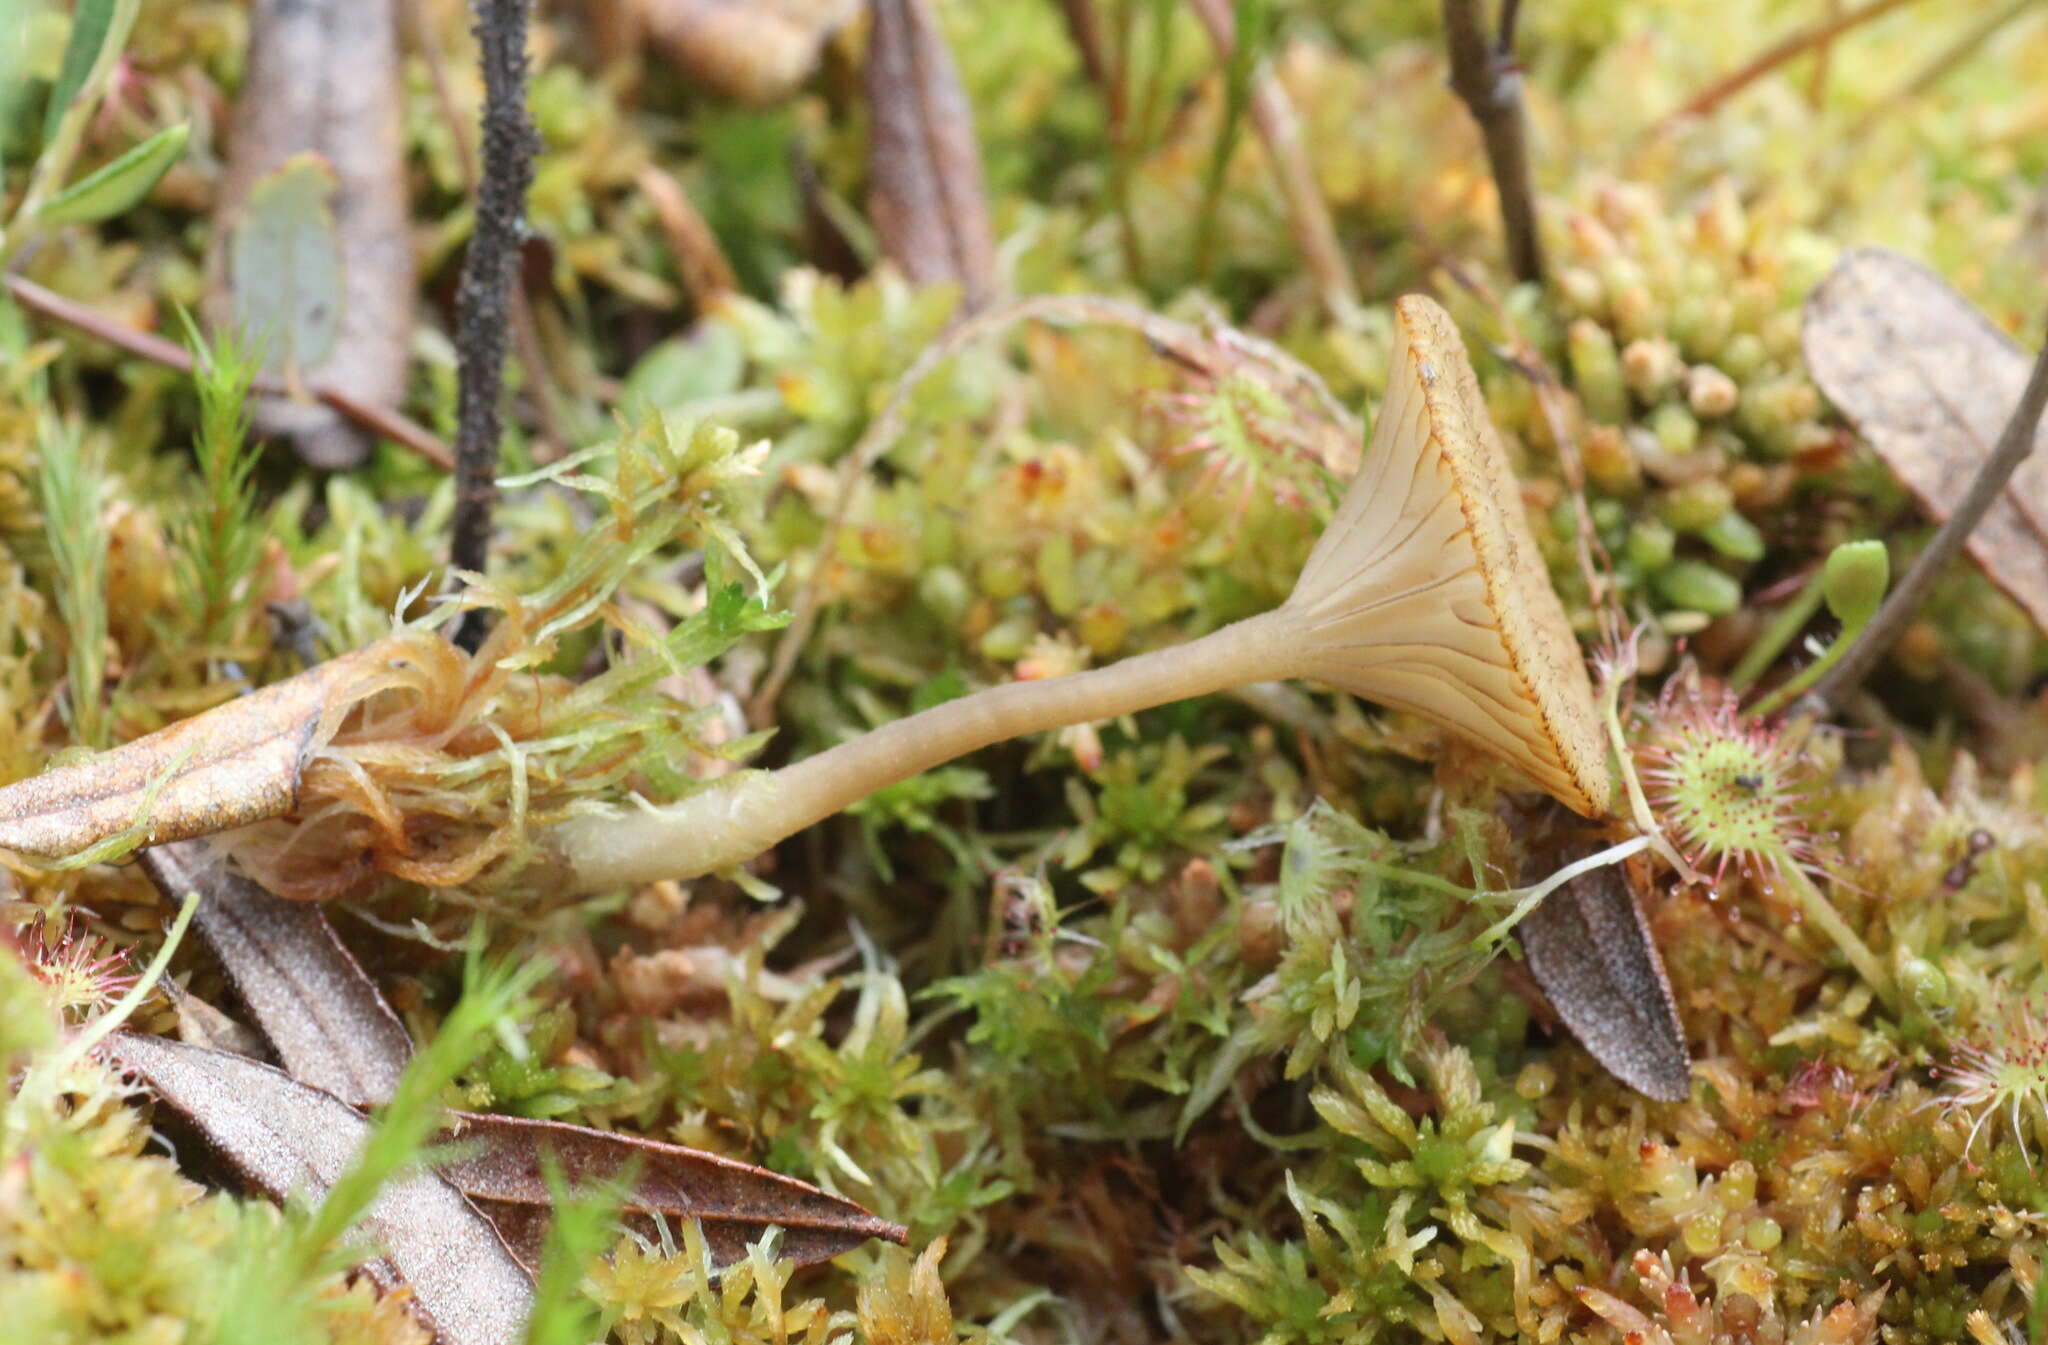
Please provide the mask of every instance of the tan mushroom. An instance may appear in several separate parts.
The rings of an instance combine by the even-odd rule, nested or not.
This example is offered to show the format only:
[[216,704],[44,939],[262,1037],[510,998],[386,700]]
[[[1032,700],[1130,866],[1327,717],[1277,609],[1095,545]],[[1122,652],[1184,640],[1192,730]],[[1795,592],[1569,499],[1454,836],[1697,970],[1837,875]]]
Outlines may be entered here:
[[876,790],[999,740],[1121,714],[1260,681],[1303,676],[1423,717],[1491,752],[1583,816],[1604,816],[1611,785],[1591,687],[1570,627],[1534,544],[1517,486],[1455,327],[1439,305],[1420,295],[1396,302],[1398,345],[1387,392],[1364,465],[1285,605],[1196,640],[1072,676],[1000,685],[886,725],[777,772],[734,776],[673,806],[579,819],[559,827],[555,837],[579,891],[700,874],[744,860]]
[[[1365,463],[1285,605],[1185,644],[1071,676],[1002,684],[894,722],[778,771],[732,774],[666,808],[639,807],[579,816],[531,838],[560,861],[564,890],[587,892],[729,868],[881,788],[1002,739],[1115,716],[1252,683],[1302,676],[1426,718],[1486,750],[1578,812],[1604,815],[1610,783],[1588,675],[1526,523],[1523,504],[1453,323],[1435,302],[1413,295],[1395,304],[1399,349]],[[0,843],[40,853],[82,849],[142,819],[151,844],[275,816],[294,805],[304,764],[335,731],[348,707],[388,685],[412,684],[407,669],[453,655],[432,632],[410,629],[315,671],[76,767],[0,789]]]

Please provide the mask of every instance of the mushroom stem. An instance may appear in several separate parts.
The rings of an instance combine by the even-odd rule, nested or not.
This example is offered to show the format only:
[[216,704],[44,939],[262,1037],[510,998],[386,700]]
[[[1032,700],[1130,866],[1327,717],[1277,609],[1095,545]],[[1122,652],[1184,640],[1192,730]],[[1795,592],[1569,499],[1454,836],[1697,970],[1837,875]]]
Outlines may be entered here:
[[1299,675],[1292,655],[1303,642],[1298,616],[1285,607],[1241,621],[1186,644],[1133,657],[1107,667],[1062,677],[1007,683],[947,702],[881,727],[775,772],[738,775],[670,806],[574,820],[557,827],[555,836],[577,891],[594,891],[664,879],[685,879],[735,865],[880,789],[1001,740],[1118,716],[1247,684]]

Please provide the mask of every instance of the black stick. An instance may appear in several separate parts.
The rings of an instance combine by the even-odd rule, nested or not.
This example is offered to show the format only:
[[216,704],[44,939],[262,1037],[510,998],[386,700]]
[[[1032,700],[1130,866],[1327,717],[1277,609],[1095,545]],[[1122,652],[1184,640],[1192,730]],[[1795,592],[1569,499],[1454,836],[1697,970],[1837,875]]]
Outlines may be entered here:
[[1443,13],[1451,70],[1450,83],[1480,127],[1490,168],[1496,183],[1512,271],[1520,281],[1541,281],[1543,268],[1521,93],[1522,77],[1512,53],[1513,33],[1519,7],[1518,0],[1504,0],[1497,42],[1489,40],[1481,15],[1481,0],[1443,0]]
[[[487,563],[501,432],[501,406],[510,309],[525,229],[524,210],[540,141],[526,108],[528,0],[473,0],[485,90],[482,120],[482,174],[477,193],[476,220],[457,293],[458,423],[455,445],[457,495],[451,527],[450,562],[453,569],[482,571]],[[473,612],[455,629],[456,642],[472,650],[482,642],[482,624]]]
[[1805,695],[1801,706],[1822,712],[1842,701],[1859,685],[1908,624],[1943,569],[1963,547],[1974,529],[2035,445],[2037,430],[2048,402],[2048,344],[2044,346],[2035,361],[2027,383],[1992,452],[1978,472],[1970,488],[1846,655]]

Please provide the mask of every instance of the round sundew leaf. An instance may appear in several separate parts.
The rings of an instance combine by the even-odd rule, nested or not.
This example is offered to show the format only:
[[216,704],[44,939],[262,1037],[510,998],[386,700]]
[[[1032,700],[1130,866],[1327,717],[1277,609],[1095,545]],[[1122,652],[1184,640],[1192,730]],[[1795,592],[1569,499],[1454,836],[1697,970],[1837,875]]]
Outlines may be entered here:
[[342,250],[331,205],[338,184],[334,172],[319,154],[300,154],[256,185],[232,231],[228,254],[235,323],[247,339],[265,350],[268,370],[303,370],[320,366],[334,351],[345,306]]

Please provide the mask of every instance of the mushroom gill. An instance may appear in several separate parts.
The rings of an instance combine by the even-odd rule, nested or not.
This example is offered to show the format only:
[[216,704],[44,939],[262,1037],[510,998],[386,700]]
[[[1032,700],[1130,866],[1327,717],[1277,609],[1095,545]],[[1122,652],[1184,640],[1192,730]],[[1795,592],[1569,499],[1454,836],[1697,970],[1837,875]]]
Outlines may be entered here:
[[1519,490],[1459,335],[1447,313],[1429,298],[1410,294],[1395,304],[1397,345],[1385,397],[1359,474],[1315,549],[1284,609],[1297,614],[1303,638],[1296,674],[1423,717],[1491,751],[1583,816],[1604,815],[1610,787],[1606,755],[1584,662],[1529,529]]

